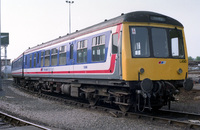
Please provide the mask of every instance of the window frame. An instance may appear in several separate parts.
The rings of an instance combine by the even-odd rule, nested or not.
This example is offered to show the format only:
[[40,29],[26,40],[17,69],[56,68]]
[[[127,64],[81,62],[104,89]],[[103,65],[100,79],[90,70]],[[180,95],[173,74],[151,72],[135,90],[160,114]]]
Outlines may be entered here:
[[[58,48],[57,47],[55,48],[50,49],[51,53],[50,56],[51,54],[51,58],[49,59],[51,59],[50,63],[51,61],[51,66],[57,66],[58,60]],[[55,59],[54,60],[54,58],[55,58]]]
[[[152,47],[151,49],[152,45],[150,35],[151,37],[151,35],[149,31],[149,27],[147,26],[129,26],[130,43],[131,45],[131,52],[132,58],[149,58],[153,55],[151,53],[152,51]],[[147,38],[148,42],[147,46],[149,48],[147,48],[148,50],[147,54],[144,56],[136,55],[136,50],[137,50],[138,55],[140,53],[141,55],[141,42],[137,42],[133,47],[132,38],[131,34],[132,35],[137,34],[137,29],[136,31],[135,29],[136,33],[135,31],[134,33],[132,29],[135,28],[145,28],[147,31]],[[135,48],[137,47],[138,48],[134,50],[132,49]]]
[[[132,58],[163,58],[178,59],[185,59],[185,46],[183,34],[182,29],[172,28],[159,27],[151,26],[129,26],[129,35],[131,35],[131,29],[133,27],[146,27],[148,31],[149,42],[150,56],[148,57],[134,57],[132,54],[132,46],[131,48],[131,52]],[[168,45],[167,44],[168,50],[167,48],[168,53],[168,57],[155,57],[154,55],[153,46],[152,31],[151,32],[152,28],[156,28],[163,29],[165,30],[167,34],[166,33],[167,37]],[[177,29],[180,34],[178,35],[180,35],[179,39],[181,40],[182,48],[182,52],[184,56],[182,57],[178,57],[172,56],[172,44],[171,46],[172,42],[171,44],[170,32],[171,30],[175,30]],[[130,37],[130,45],[131,43],[131,36]]]
[[[91,61],[94,62],[101,62],[105,61],[106,53],[106,36],[105,34],[101,34],[101,35],[96,36],[92,38],[92,42],[91,53]],[[102,50],[103,51],[101,55],[101,48]],[[101,47],[103,46],[103,50]],[[96,57],[98,56],[98,60]],[[97,60],[93,60],[96,58]]]
[[[81,40],[77,42],[77,63],[87,63],[87,58],[88,54],[87,50],[88,52],[88,41],[86,38],[85,40]],[[80,57],[79,54],[83,55]],[[86,55],[83,54],[86,53]]]
[[[161,28],[155,27],[151,27],[151,36],[152,42],[153,52],[152,50],[153,54],[153,57],[158,58],[170,58],[171,57],[170,54],[171,54],[170,51],[171,47],[168,45],[170,45],[169,36],[169,32],[168,28]],[[157,43],[153,41],[153,30],[155,29],[164,30],[165,34],[166,34],[165,37],[167,41],[167,45],[164,47],[168,47],[165,49],[167,50],[167,54],[166,55],[164,54],[166,56],[161,56],[156,54],[156,49],[157,51],[158,49],[156,47],[158,46],[154,43]],[[159,53],[157,52],[159,55],[160,53],[161,51],[160,50],[162,49],[159,48],[159,52],[160,51]],[[158,40],[158,39],[159,38],[155,39]],[[159,34],[161,34],[160,32]]]
[[43,67],[44,65],[44,55],[45,51],[43,50],[41,51],[40,62],[40,66]]
[[33,53],[34,55],[34,62],[33,60],[34,64],[33,62],[33,68],[36,68],[37,66],[37,52]]
[[74,59],[74,44],[70,44],[70,49],[69,47],[70,51],[69,49],[70,53],[69,51],[70,55],[69,57],[71,61],[72,60]]
[[[174,29],[169,29],[169,34],[170,48],[170,53],[172,57],[172,58],[177,59],[185,59],[185,47],[183,39],[183,34],[182,30],[180,30],[176,28]],[[170,36],[170,32],[173,31],[177,31],[178,33],[177,32],[178,36],[174,38],[178,38],[178,46],[179,56],[173,56],[173,53],[172,48],[173,50],[172,43],[172,39],[174,39]],[[180,51],[182,51],[183,55],[181,57],[180,55]],[[180,44],[181,46],[181,48],[180,48]],[[179,50],[181,49],[182,49],[183,50]]]
[[[45,67],[49,67],[50,65],[50,49],[48,49],[44,51],[44,65]],[[49,53],[46,53],[47,52]],[[49,62],[46,62],[47,61]]]
[[[112,34],[112,54],[117,54],[118,52],[118,50],[119,46],[118,48],[119,44],[119,35],[121,34],[117,33],[113,33],[115,34]],[[116,43],[115,44],[115,42],[116,42]]]
[[29,54],[29,68],[32,68],[32,61],[33,57],[32,59],[32,54],[33,53]]
[[[67,45],[61,45],[63,46],[59,46],[59,56],[58,61],[59,59],[58,64],[59,66],[64,65],[68,64],[67,63]],[[60,61],[62,60],[63,59],[60,59],[64,57],[60,57],[64,54],[65,63]],[[64,48],[64,49],[63,50],[63,48]]]

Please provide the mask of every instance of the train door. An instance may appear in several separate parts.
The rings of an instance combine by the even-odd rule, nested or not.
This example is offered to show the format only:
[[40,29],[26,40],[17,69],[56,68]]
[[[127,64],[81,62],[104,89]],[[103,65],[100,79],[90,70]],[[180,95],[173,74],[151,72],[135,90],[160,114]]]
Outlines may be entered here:
[[24,76],[24,72],[25,64],[24,60],[25,62],[24,52],[23,55],[21,59],[22,61],[22,65],[21,63],[22,67],[22,79]]
[[115,73],[115,75],[116,73],[115,78],[120,78],[121,80],[121,41],[120,43],[121,37],[121,31],[120,33],[116,33],[112,34],[112,54],[115,54],[116,56],[116,67],[117,71]]
[[119,65],[119,71],[120,79],[122,79],[122,31],[120,31],[120,32],[119,36],[120,34],[118,41],[118,48],[119,46],[118,50],[119,60],[118,59]]
[[70,71],[70,72],[73,77],[74,71],[74,64],[75,60],[73,59],[75,58],[74,51],[74,47],[75,49],[74,44],[72,41],[70,44],[69,42],[69,57]]
[[116,54],[116,70],[118,70],[114,73],[117,74],[114,76],[118,79],[122,79],[122,24],[121,24],[117,26],[117,28],[116,32],[112,34],[112,54]]
[[28,61],[28,55],[24,55],[24,67],[23,72],[25,77],[26,71],[27,73]]

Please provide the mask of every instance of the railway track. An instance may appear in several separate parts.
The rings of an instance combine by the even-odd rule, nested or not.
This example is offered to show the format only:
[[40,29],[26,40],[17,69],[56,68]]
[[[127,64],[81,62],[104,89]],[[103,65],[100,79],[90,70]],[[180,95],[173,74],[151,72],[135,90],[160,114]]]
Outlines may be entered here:
[[50,130],[50,129],[36,124],[29,122],[13,116],[9,115],[6,113],[0,111],[0,129],[4,129],[7,130],[5,129],[13,130],[18,129],[22,129],[26,130],[24,129],[35,130]]
[[169,110],[159,110],[159,111],[151,113],[127,113],[127,116],[134,117],[134,116],[140,118],[145,118],[154,121],[161,121],[170,124],[179,126],[184,127],[188,129],[200,129],[200,115],[198,114],[193,113],[181,112]]
[[19,88],[22,89],[24,91],[29,93],[30,94],[36,95],[39,97],[45,98],[45,99],[57,101],[61,103],[68,104],[84,108],[102,111],[108,112],[112,116],[117,118],[119,117],[134,118],[138,118],[145,119],[158,122],[162,122],[183,127],[189,129],[200,129],[200,114],[191,113],[174,111],[170,110],[161,110],[154,112],[147,112],[143,113],[135,112],[127,112],[125,113],[117,109],[100,106],[91,106],[90,104],[82,102],[76,101],[66,98],[54,96],[48,94],[30,91],[24,88]]

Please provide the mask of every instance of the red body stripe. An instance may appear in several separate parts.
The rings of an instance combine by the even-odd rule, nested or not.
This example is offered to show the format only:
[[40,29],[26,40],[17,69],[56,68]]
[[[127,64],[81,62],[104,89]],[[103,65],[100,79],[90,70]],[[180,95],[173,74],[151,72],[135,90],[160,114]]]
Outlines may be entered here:
[[118,41],[120,37],[120,33],[122,25],[122,24],[118,24],[120,25],[117,25],[116,33],[118,33]]

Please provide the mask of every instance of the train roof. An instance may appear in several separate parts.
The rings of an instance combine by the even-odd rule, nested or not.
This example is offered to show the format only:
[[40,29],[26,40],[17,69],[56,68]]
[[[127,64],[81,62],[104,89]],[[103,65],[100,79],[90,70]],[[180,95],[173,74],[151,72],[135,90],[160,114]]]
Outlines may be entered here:
[[79,31],[77,29],[77,31],[70,34],[65,35],[61,37],[61,36],[58,38],[39,45],[31,48],[25,51],[25,53],[28,53],[33,51],[39,48],[41,48],[64,41],[76,38],[76,37],[96,31],[102,29],[116,25],[117,25],[124,22],[140,22],[151,23],[149,22],[158,23],[169,24],[182,27],[184,26],[178,21],[172,18],[158,13],[146,11],[135,11],[137,12],[132,12],[125,14],[121,14],[121,16],[116,17],[109,20],[105,20],[105,21],[92,26],[86,28]]
[[133,12],[125,14],[122,16],[123,22],[147,22],[160,23],[169,24],[182,27],[184,26],[178,21],[172,18],[165,15],[160,14],[158,13],[146,11],[136,11],[138,12]]

